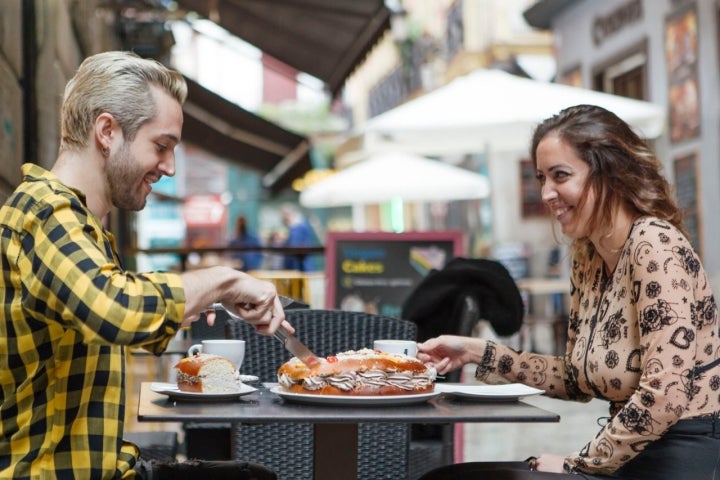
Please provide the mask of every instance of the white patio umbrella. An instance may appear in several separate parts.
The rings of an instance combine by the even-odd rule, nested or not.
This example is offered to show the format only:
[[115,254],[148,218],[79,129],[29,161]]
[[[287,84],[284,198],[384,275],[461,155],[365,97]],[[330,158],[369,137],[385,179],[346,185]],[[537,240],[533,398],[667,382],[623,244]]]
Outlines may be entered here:
[[400,152],[375,155],[351,166],[324,180],[312,185],[300,193],[299,201],[301,205],[312,208],[372,204],[399,199],[408,202],[428,202],[486,198],[490,192],[488,179],[480,174],[439,161]]
[[522,78],[499,70],[479,69],[435,90],[369,120],[360,130],[364,134],[363,151],[370,152],[398,150],[426,155],[491,151],[527,150],[534,127],[541,121],[566,107],[578,104],[594,104],[608,109],[630,124],[643,138],[656,138],[662,133],[665,123],[665,110],[654,104],[586,89]]

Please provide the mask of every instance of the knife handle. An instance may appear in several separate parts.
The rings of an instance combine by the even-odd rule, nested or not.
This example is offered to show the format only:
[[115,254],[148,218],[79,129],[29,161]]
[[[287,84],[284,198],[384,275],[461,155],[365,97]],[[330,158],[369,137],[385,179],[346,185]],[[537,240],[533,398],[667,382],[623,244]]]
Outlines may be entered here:
[[273,336],[278,340],[284,345],[285,345],[288,337],[288,333],[284,326],[280,326],[276,331]]

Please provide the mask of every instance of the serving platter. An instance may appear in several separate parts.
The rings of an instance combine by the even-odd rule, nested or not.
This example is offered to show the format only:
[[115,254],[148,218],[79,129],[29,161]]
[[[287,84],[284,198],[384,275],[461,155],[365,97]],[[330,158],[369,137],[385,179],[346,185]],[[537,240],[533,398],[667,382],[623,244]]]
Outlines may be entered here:
[[287,401],[311,405],[354,406],[394,406],[416,404],[426,402],[431,399],[439,396],[441,392],[437,391],[426,393],[403,395],[369,396],[351,396],[329,395],[306,394],[284,391],[279,385],[270,387],[270,391]]
[[495,385],[477,384],[449,383],[436,383],[435,387],[435,391],[446,395],[474,401],[517,401],[521,398],[534,395],[543,394],[543,390],[517,383]]
[[222,401],[235,400],[243,396],[256,392],[257,388],[252,387],[243,383],[240,384],[240,391],[231,393],[210,393],[192,392],[180,391],[176,383],[152,382],[150,387],[152,391],[160,394],[167,395],[170,399],[175,400],[208,401]]

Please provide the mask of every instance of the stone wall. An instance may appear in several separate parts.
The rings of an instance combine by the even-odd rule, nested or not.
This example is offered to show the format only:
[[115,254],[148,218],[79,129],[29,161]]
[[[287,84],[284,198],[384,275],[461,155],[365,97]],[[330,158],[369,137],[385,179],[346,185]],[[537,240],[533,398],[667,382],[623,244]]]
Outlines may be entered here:
[[[36,0],[29,6],[20,1],[0,1],[0,200],[4,200],[21,179],[20,170],[22,163],[30,161],[47,168],[51,167],[55,160],[59,143],[59,118],[62,95],[65,84],[84,57],[101,51],[118,48],[119,42],[114,32],[115,12],[98,7],[99,0]],[[26,151],[25,141],[32,142],[34,152]],[[31,79],[26,77],[28,71],[34,72]],[[34,40],[30,35],[34,23]],[[29,70],[25,62],[32,62]]]

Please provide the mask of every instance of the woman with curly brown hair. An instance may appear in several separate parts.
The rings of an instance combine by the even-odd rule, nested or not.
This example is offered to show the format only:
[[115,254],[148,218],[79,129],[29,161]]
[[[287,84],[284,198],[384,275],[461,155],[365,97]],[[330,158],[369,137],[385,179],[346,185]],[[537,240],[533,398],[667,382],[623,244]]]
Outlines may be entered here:
[[567,474],[596,479],[720,480],[720,341],[717,306],[706,274],[682,227],[682,214],[672,195],[672,189],[661,173],[662,166],[645,142],[628,125],[612,113],[597,106],[581,105],[566,109],[539,124],[532,138],[531,153],[544,201],[565,236],[572,239],[571,294],[567,349],[564,356],[539,355],[531,352],[519,352],[484,339],[442,335],[419,345],[419,358],[435,365],[441,375],[471,362],[478,365],[476,377],[489,383],[502,379],[542,388],[549,397],[586,402],[595,397],[609,402],[610,418],[584,447],[565,456],[541,454],[525,462],[473,463],[444,467],[426,475],[422,480],[501,478],[563,478]]

